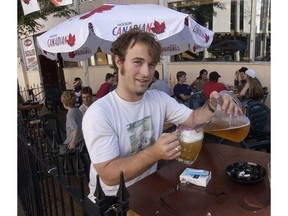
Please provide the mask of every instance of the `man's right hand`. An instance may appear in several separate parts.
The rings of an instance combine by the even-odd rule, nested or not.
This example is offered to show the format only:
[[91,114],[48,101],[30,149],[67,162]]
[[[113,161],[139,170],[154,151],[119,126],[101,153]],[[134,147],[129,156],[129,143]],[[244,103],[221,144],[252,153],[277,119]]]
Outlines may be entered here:
[[181,147],[178,138],[178,130],[175,131],[171,133],[163,133],[155,143],[152,147],[155,154],[155,157],[158,157],[158,160],[162,160],[160,159],[167,160],[171,160],[176,158],[180,156],[181,154]]

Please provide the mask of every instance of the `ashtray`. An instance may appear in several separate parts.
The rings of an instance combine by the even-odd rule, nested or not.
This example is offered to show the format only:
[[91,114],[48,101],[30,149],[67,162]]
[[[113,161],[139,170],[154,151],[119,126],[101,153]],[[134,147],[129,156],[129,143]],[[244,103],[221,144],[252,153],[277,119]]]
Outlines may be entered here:
[[246,184],[246,185],[258,183],[258,182],[262,181],[266,174],[266,172],[265,168],[260,165],[257,164],[252,162],[237,162],[230,165],[226,168],[226,172],[231,179],[236,182],[242,184]]

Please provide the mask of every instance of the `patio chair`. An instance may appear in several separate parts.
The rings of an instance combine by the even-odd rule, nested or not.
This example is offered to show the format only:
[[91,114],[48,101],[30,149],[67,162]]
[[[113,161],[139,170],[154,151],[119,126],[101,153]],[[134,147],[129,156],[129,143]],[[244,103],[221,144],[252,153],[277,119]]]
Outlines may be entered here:
[[198,108],[204,105],[204,104],[206,100],[206,99],[203,93],[201,92],[197,93],[196,93],[192,95],[191,96],[189,100],[189,108],[193,109],[193,110]]
[[263,87],[264,95],[262,99],[261,98],[262,103],[266,103],[265,102],[269,93],[268,88],[269,87]]
[[241,142],[244,148],[258,150],[265,150],[266,152],[270,152],[271,143],[270,134],[270,110],[265,104],[260,101],[253,101],[248,103],[248,105],[246,109],[246,116],[249,118],[250,122],[250,129],[249,133],[245,139]]

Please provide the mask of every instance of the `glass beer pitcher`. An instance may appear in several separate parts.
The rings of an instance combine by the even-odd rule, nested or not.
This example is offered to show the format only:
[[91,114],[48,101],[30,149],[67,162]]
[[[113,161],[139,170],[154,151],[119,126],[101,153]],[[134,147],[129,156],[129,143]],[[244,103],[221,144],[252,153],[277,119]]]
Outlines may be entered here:
[[[204,132],[220,137],[224,139],[229,140],[235,142],[240,142],[244,140],[248,134],[250,129],[250,121],[248,117],[244,115],[239,115],[235,118],[232,114],[230,115],[227,114],[221,110],[221,101],[217,99],[217,105],[216,110],[211,120],[208,122],[202,125],[201,126]],[[242,108],[241,103],[236,97],[233,93],[226,91],[222,91],[221,90],[220,95],[226,93],[230,95],[233,99],[235,103],[237,103],[240,108]]]

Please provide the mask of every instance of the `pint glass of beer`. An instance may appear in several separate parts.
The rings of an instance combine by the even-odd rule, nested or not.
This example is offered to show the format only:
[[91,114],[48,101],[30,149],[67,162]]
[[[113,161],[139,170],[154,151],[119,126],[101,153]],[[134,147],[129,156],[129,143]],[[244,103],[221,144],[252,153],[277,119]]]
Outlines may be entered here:
[[180,126],[179,129],[180,137],[179,135],[179,140],[181,148],[181,156],[177,158],[178,161],[191,165],[195,162],[199,154],[202,147],[202,143],[204,135],[202,131],[200,130],[195,130],[191,128]]

